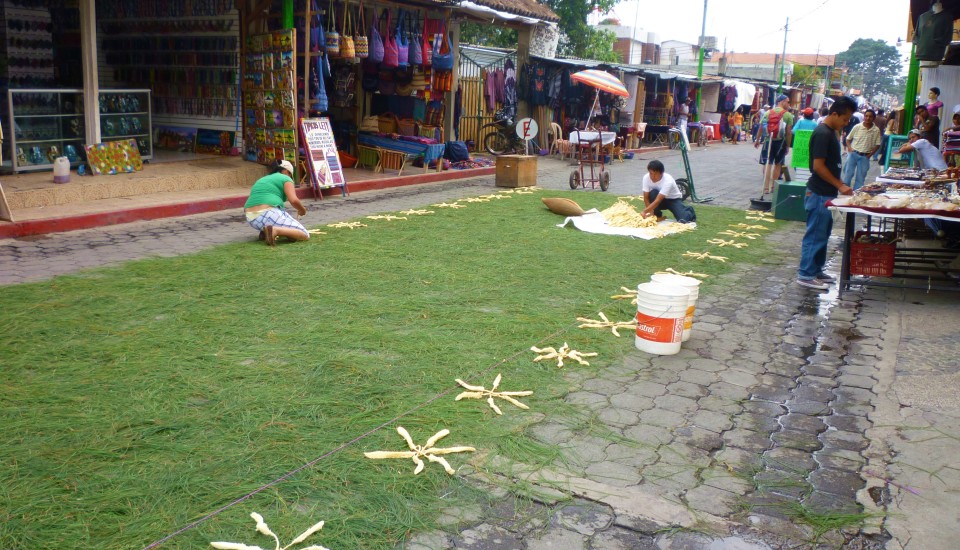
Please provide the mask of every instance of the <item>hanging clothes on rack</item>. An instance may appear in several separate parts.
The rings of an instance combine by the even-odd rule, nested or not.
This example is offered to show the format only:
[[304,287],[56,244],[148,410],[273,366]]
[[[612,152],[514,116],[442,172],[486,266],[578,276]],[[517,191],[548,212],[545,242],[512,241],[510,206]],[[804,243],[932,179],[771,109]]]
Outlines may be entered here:
[[517,82],[515,65],[511,59],[507,59],[504,65],[505,79],[504,94],[505,104],[515,115],[518,101],[517,96]]

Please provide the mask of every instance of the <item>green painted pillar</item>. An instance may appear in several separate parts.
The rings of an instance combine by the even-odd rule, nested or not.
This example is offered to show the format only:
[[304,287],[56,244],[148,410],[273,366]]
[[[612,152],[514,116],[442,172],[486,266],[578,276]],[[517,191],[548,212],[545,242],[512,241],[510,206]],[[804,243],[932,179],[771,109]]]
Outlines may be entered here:
[[696,96],[696,113],[693,119],[695,122],[699,122],[701,113],[702,89],[703,64],[704,60],[704,49],[702,43],[699,49],[698,72],[697,76],[699,83]]
[[914,43],[911,47],[911,53],[904,102],[904,129],[903,133],[906,134],[912,128],[914,115],[919,76],[919,62],[916,58],[915,52],[916,48]]
[[294,0],[284,0],[282,5],[281,22],[281,28],[286,29],[294,28]]

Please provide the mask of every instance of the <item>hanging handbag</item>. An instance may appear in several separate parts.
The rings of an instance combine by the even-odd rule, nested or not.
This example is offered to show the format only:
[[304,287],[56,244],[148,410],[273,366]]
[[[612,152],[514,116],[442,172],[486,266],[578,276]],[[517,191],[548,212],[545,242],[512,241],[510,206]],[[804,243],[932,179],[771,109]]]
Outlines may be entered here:
[[325,37],[322,23],[322,19],[319,15],[321,12],[316,0],[312,0],[311,4],[312,22],[310,33],[310,52],[320,52],[325,49]]
[[385,7],[381,20],[386,16],[386,23],[385,32],[383,38],[383,45],[384,53],[381,65],[381,69],[392,69],[398,67],[398,51],[396,39],[391,32],[391,18],[389,9]]
[[334,5],[332,0],[330,0],[329,7],[327,13],[327,20],[328,30],[325,35],[325,46],[326,52],[329,56],[336,57],[339,55],[340,49],[340,36],[335,27]]
[[422,65],[423,61],[420,32],[419,27],[419,14],[414,15],[416,28],[411,29],[411,36],[409,40],[409,65]]
[[362,33],[366,32],[365,27],[364,9],[361,2],[358,9],[359,21],[354,38],[355,50],[356,57],[360,59],[366,59],[369,55],[369,44],[367,36]]
[[422,37],[422,65],[425,70],[431,66],[432,62],[432,46],[429,39],[430,35],[427,28],[428,26],[428,21],[425,16]]
[[[434,40],[432,61],[432,65],[435,70],[442,71],[449,71],[453,70],[454,60],[452,45],[444,24],[442,34],[435,36]],[[446,53],[442,53],[444,41],[446,42]]]
[[405,35],[403,27],[406,15],[404,11],[401,8],[398,12],[398,23],[396,29],[396,41],[398,53],[398,67],[403,68],[407,67],[409,58],[409,42]]
[[344,4],[344,10],[343,25],[342,27],[343,33],[341,37],[340,56],[343,59],[353,61],[356,56],[354,41],[351,30],[353,22],[350,18],[350,8],[348,4]]
[[383,41],[377,27],[378,27],[379,22],[376,16],[376,11],[374,11],[375,18],[371,25],[369,32],[369,53],[368,60],[376,64],[381,63],[383,60],[385,51]]

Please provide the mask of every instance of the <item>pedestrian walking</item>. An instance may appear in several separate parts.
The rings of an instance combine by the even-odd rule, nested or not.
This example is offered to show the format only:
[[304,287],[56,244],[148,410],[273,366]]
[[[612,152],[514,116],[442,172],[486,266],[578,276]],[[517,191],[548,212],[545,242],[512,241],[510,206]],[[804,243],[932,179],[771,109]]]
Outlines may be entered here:
[[842,181],[849,186],[853,181],[853,189],[856,190],[863,186],[865,178],[870,166],[870,157],[879,150],[882,140],[881,132],[875,123],[875,113],[871,108],[864,112],[864,122],[855,125],[846,139],[847,161],[843,168]]

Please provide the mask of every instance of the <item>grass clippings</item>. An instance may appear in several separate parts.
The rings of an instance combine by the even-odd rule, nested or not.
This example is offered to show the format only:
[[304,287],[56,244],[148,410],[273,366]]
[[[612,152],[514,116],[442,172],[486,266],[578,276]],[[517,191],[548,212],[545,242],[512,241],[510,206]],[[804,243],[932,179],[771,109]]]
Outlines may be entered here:
[[[0,300],[0,355],[3,359],[0,412],[5,437],[0,456],[0,548],[141,548],[256,490],[260,492],[167,541],[163,548],[201,548],[213,541],[238,540],[249,534],[249,512],[256,510],[268,516],[275,531],[289,534],[324,517],[323,544],[330,548],[392,548],[409,533],[436,528],[442,510],[487,499],[485,492],[435,467],[413,477],[407,461],[368,461],[362,453],[397,446],[396,425],[422,435],[451,427],[450,446],[475,446],[478,461],[495,456],[544,467],[563,459],[559,451],[526,435],[523,415],[499,416],[487,407],[466,407],[455,401],[456,379],[483,380],[501,372],[513,387],[537,389],[525,402],[542,417],[589,429],[563,399],[570,390],[564,372],[548,362],[534,363],[529,348],[569,341],[571,347],[599,353],[584,369],[603,369],[634,350],[632,339],[576,329],[576,317],[602,311],[618,319],[635,315],[634,305],[609,299],[623,284],[636,285],[666,267],[715,275],[730,271],[737,262],[759,262],[772,249],[761,240],[745,250],[725,249],[726,263],[693,261],[681,255],[744,217],[742,211],[698,205],[698,230],[651,241],[591,234],[555,227],[560,219],[542,207],[537,193],[471,205],[466,210],[450,207],[400,223],[334,225],[310,241],[271,248],[255,242],[232,244],[187,256],[138,261],[31,284],[4,287]],[[606,208],[617,199],[607,194],[569,193],[586,207]],[[311,462],[316,462],[264,490],[260,488]],[[710,294],[716,276],[702,284],[700,294]]]

